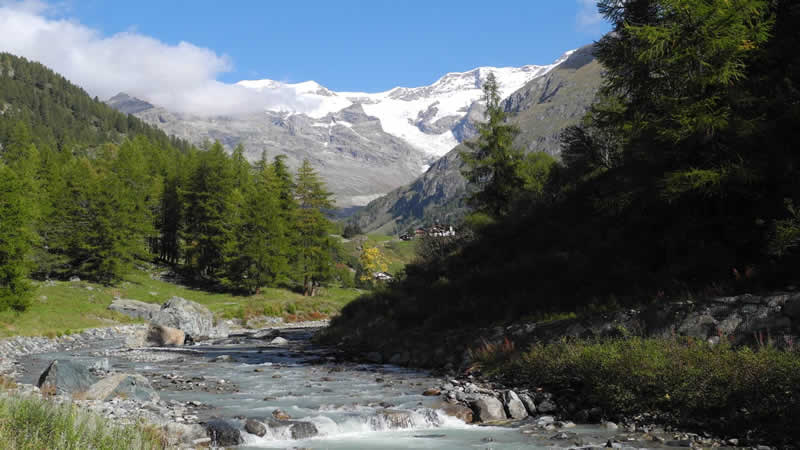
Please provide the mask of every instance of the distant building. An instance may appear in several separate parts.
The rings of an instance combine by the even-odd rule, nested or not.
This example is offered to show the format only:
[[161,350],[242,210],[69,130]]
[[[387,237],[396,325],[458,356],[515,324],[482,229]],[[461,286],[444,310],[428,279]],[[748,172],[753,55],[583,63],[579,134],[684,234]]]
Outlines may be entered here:
[[416,238],[425,236],[440,237],[456,236],[455,228],[451,225],[443,225],[438,223],[426,228],[422,227],[418,228],[412,232],[405,233],[399,237],[402,240],[408,241]]
[[374,272],[373,275],[374,279],[378,281],[388,282],[394,280],[393,276],[385,272]]

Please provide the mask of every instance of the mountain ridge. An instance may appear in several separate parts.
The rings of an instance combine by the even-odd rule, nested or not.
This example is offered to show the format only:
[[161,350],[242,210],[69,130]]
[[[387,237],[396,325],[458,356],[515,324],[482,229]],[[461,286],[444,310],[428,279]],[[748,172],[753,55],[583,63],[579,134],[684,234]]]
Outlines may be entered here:
[[[578,123],[590,106],[602,81],[602,69],[593,57],[593,45],[587,45],[572,52],[560,65],[545,76],[534,79],[503,100],[503,107],[509,115],[509,122],[519,127],[520,132],[513,143],[526,152],[542,151],[558,157],[560,150],[559,133],[567,126]],[[398,188],[375,200],[354,214],[350,220],[357,223],[364,231],[378,231],[390,234],[400,234],[409,228],[434,222],[456,222],[466,214],[466,200],[469,188],[461,172],[465,168],[459,152],[468,151],[475,144],[465,139],[435,163],[423,174],[408,185]],[[477,108],[471,113],[475,116],[469,123],[476,123],[483,120],[482,109]],[[476,134],[473,127],[472,138]]]

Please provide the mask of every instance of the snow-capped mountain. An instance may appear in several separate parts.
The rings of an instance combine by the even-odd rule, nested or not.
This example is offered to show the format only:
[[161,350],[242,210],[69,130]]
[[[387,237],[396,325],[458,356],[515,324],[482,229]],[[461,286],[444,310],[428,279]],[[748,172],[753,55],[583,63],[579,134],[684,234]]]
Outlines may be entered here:
[[[505,98],[533,79],[544,75],[566,59],[572,52],[568,52],[553,64],[544,66],[528,65],[521,67],[481,67],[465,72],[448,73],[429,86],[412,88],[398,87],[380,93],[348,92],[334,92],[313,81],[290,84],[267,79],[239,81],[238,85],[258,91],[292,89],[298,98],[305,101],[294,102],[292,106],[278,104],[270,107],[269,111],[308,115],[312,118],[321,120],[318,126],[327,126],[331,123],[327,116],[355,104],[360,104],[367,115],[379,118],[384,132],[404,140],[423,153],[434,156],[442,156],[462,140],[464,136],[458,136],[454,129],[468,114],[473,104],[481,99],[483,84],[490,72],[494,74],[499,83],[501,97]],[[307,109],[298,109],[297,104],[312,105]]]
[[380,93],[350,92],[335,92],[313,81],[291,84],[267,79],[240,81],[237,85],[254,91],[254,97],[266,94],[275,100],[266,111],[230,116],[205,116],[174,112],[123,94],[114,97],[107,103],[123,112],[130,113],[175,135],[195,143],[217,140],[230,149],[241,143],[249,160],[257,160],[265,151],[270,158],[278,154],[286,154],[288,165],[296,167],[307,158],[318,170],[336,196],[339,206],[363,205],[381,195],[410,182],[426,171],[431,164],[462,141],[472,138],[475,134],[474,123],[483,119],[481,101],[483,83],[490,72],[496,74],[502,97],[507,97],[531,81],[545,75],[567,58],[568,53],[552,64],[544,66],[531,65],[515,68],[480,67],[466,72],[448,73],[431,85],[413,88],[399,87]]

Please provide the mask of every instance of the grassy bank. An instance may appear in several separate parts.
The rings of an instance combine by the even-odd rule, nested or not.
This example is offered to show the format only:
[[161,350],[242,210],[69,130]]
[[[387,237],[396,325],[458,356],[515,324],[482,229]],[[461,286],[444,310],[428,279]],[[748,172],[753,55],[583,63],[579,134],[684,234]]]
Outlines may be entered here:
[[180,296],[205,305],[220,318],[245,318],[261,315],[279,316],[291,321],[323,318],[335,313],[361,293],[357,290],[333,287],[324,289],[320,296],[306,297],[285,289],[265,288],[258,294],[250,296],[240,296],[222,292],[209,292],[152,278],[152,272],[139,270],[129,273],[123,282],[111,287],[88,282],[62,282],[36,283],[37,288],[31,307],[23,313],[8,311],[0,313],[0,337],[19,335],[44,335],[53,336],[77,331],[88,328],[136,322],[127,317],[107,310],[114,297],[118,297],[160,304],[173,296]]
[[555,393],[561,392],[565,401],[576,403],[576,409],[598,407],[610,418],[650,412],[667,424],[715,432],[730,437],[762,439],[776,444],[800,441],[800,431],[796,421],[800,414],[800,352],[796,349],[781,350],[767,344],[755,349],[745,347],[735,348],[724,342],[715,346],[692,339],[656,339],[630,338],[595,342],[579,341],[535,345],[522,353],[517,353],[508,345],[489,346],[473,355],[486,372],[517,385],[542,388]]
[[412,261],[416,258],[416,249],[417,241],[404,241],[392,236],[377,234],[358,235],[351,240],[343,240],[342,245],[343,249],[347,256],[356,261],[361,253],[361,247],[366,246],[378,248],[387,261],[389,273],[395,274],[402,270]]
[[0,440],[3,449],[14,450],[66,449],[73,450],[93,449],[102,450],[153,450],[166,448],[162,435],[157,429],[143,424],[127,425],[115,424],[102,417],[79,409],[69,404],[58,404],[36,397],[26,397],[11,395],[0,397]]

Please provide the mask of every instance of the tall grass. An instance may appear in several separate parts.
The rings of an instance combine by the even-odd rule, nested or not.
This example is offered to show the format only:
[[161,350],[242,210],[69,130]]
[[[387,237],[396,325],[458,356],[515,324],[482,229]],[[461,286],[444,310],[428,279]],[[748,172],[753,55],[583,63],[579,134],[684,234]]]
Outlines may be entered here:
[[58,404],[36,397],[11,395],[0,397],[0,447],[7,450],[88,450],[153,450],[166,448],[165,440],[158,429],[144,424],[123,425],[115,424],[95,414],[81,410],[70,404]]
[[572,392],[567,401],[576,403],[578,407],[600,407],[608,417],[633,415],[644,412],[652,412],[669,424],[713,430],[725,435],[741,437],[760,437],[775,441],[800,442],[800,428],[796,425],[800,412],[800,353],[793,349],[779,349],[773,345],[763,345],[757,348],[733,347],[724,340],[716,345],[686,338],[658,339],[633,337],[598,341],[565,341],[549,344],[537,344],[515,358],[475,352],[486,371],[534,387],[543,387],[554,392]]

